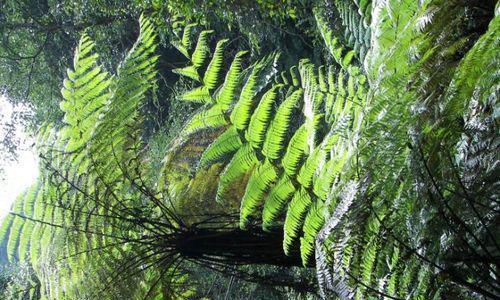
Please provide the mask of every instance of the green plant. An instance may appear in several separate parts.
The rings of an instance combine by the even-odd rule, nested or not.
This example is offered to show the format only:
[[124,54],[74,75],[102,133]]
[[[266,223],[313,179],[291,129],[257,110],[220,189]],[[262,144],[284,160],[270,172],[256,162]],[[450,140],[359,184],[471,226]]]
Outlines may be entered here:
[[197,24],[185,24],[172,43],[188,60],[187,66],[171,70],[193,81],[195,86],[181,92],[177,99],[198,107],[174,139],[169,141],[160,171],[158,159],[162,135],[151,138],[145,132],[143,108],[158,88],[155,27],[149,18],[141,17],[139,38],[113,77],[99,67],[90,39],[83,35],[63,89],[64,127],[57,129],[48,124],[40,134],[38,145],[44,166],[40,180],[14,203],[13,212],[0,228],[0,239],[10,261],[29,262],[39,280],[38,290],[47,298],[94,298],[98,293],[108,298],[190,298],[195,292],[190,284],[186,262],[260,282],[309,291],[311,287],[289,279],[272,281],[268,276],[244,276],[244,265],[315,266],[322,297],[412,299],[498,297],[498,211],[497,190],[498,74],[483,71],[498,68],[498,5],[458,1],[350,1],[332,1],[316,6],[313,14],[330,63],[318,66],[306,58],[287,69],[280,63],[281,51],[271,52],[261,57],[233,46],[229,40],[212,41],[213,30],[200,29],[195,43]]

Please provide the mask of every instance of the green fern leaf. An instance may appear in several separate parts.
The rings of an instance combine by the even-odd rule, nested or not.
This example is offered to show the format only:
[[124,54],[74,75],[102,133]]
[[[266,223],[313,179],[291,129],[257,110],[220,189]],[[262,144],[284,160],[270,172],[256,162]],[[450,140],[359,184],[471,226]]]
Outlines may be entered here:
[[262,205],[264,197],[270,186],[276,182],[277,176],[277,172],[274,166],[267,160],[265,162],[258,165],[252,173],[248,182],[245,193],[241,201],[240,216],[240,228],[245,229],[250,222],[250,217],[254,215]]
[[276,55],[272,54],[264,58],[258,62],[256,64],[253,68],[244,85],[241,92],[240,97],[233,110],[230,117],[232,124],[239,130],[243,132],[247,127],[250,120],[252,110],[255,106],[257,99],[256,95],[269,83],[269,79],[277,72],[273,62],[275,63]]
[[325,221],[323,209],[324,207],[322,202],[316,200],[313,204],[308,212],[304,222],[303,228],[304,236],[300,238],[301,259],[304,266],[306,266],[310,264],[314,253],[315,241],[316,236],[323,226]]
[[192,38],[194,29],[197,25],[197,23],[191,23],[187,25],[184,28],[181,41],[182,45],[188,50],[190,50],[192,46]]
[[[73,152],[84,147],[89,140],[101,109],[103,108],[110,95],[109,90],[110,82],[108,74],[97,64],[97,55],[91,53],[94,46],[93,42],[85,34],[81,39],[75,52],[74,65],[74,70],[67,70],[68,78],[64,80],[64,86],[61,91],[63,99],[60,103],[61,110],[65,113],[63,120],[66,124],[60,134],[61,142],[66,144],[65,150],[69,152]],[[75,159],[84,159],[82,154],[77,158],[75,154]]]
[[[18,253],[19,241],[22,234],[22,230],[26,220],[16,215],[13,219],[12,225],[10,228],[9,237],[7,243],[7,257],[9,262],[14,263],[19,258]],[[20,215],[23,215],[23,210],[25,195],[26,197],[26,192],[24,192],[15,199],[12,209],[13,212]]]
[[307,142],[307,131],[304,123],[294,134],[291,139],[288,145],[285,153],[282,160],[282,163],[284,170],[288,176],[293,177],[297,174],[298,169],[302,160],[306,156]]
[[[14,215],[9,214],[5,216],[0,225],[0,248],[4,249],[7,246],[8,240],[14,219]],[[6,253],[2,253],[0,256],[1,259],[7,259]]]
[[191,59],[191,57],[188,50],[185,46],[180,43],[176,41],[172,41],[171,43],[177,50],[183,54],[186,58]]
[[220,75],[223,61],[223,54],[224,48],[228,41],[228,39],[223,39],[218,42],[211,61],[210,62],[204,75],[203,82],[207,89],[211,91],[211,90],[215,89],[219,80]]
[[390,276],[386,286],[386,293],[389,295],[393,296],[397,296],[396,291],[396,287],[399,276],[398,277],[399,273],[396,267],[398,263],[399,259],[399,248],[395,246],[394,247],[393,252],[391,258],[389,266],[390,272],[391,272],[389,276]]
[[272,229],[276,224],[275,224],[278,219],[285,210],[286,206],[296,191],[295,187],[289,177],[283,174],[276,184],[270,191],[268,196],[266,200],[265,200],[262,217],[262,226],[264,230],[268,231]]
[[221,104],[224,109],[227,109],[234,101],[236,97],[236,90],[239,84],[242,70],[242,57],[249,52],[247,51],[239,51],[236,55],[232,62],[228,72],[227,73],[223,84],[216,96],[216,103]]
[[203,129],[210,128],[217,128],[226,125],[227,123],[226,117],[221,105],[217,104],[206,110],[204,109],[195,114],[187,123],[182,131],[182,135],[186,136]]
[[172,72],[180,75],[185,76],[199,82],[201,81],[201,78],[199,74],[198,73],[198,69],[194,66],[189,66],[181,68],[173,69]]
[[242,143],[237,130],[232,126],[219,136],[203,153],[199,164],[202,168],[210,165],[218,161],[235,153],[242,145]]
[[272,113],[273,108],[277,97],[277,89],[281,87],[280,85],[276,85],[263,95],[263,96],[253,115],[252,114],[246,135],[247,141],[256,149],[260,149],[264,140],[266,131],[269,125]]
[[292,85],[296,87],[299,87],[301,85],[300,78],[300,77],[297,66],[292,66],[290,69],[290,73],[292,81]]
[[[30,239],[34,225],[33,221],[29,220],[26,220],[24,225],[22,231],[19,241],[18,253],[19,261],[24,262],[29,254]],[[41,193],[39,193],[40,187],[38,182],[31,186],[25,196],[23,207],[23,215],[32,218],[34,213],[34,207],[37,200],[41,200]]]
[[319,87],[321,92],[325,93],[328,92],[328,85],[326,81],[326,77],[325,66],[323,66],[323,65],[319,67],[318,72],[318,81]]
[[253,149],[249,144],[246,144],[238,150],[229,163],[225,168],[220,177],[218,189],[216,198],[217,202],[222,202],[231,186],[235,182],[244,178],[254,166],[258,161],[257,157]]
[[292,247],[297,238],[301,235],[301,232],[305,218],[307,214],[308,209],[312,202],[311,196],[309,194],[304,188],[301,188],[297,191],[296,191],[290,203],[286,216],[284,226],[284,234],[283,247],[285,254],[290,255],[291,253]]
[[195,49],[192,54],[191,59],[192,63],[195,68],[199,68],[203,66],[208,56],[209,50],[208,39],[208,35],[214,32],[212,31],[214,30],[205,30],[200,33]]
[[319,146],[314,149],[314,150],[301,167],[297,176],[297,181],[301,183],[303,186],[308,188],[311,187],[313,178],[317,170],[323,166],[325,162],[327,154],[323,147]]
[[290,124],[294,111],[298,109],[300,99],[303,93],[302,89],[298,89],[282,103],[278,109],[275,117],[269,127],[263,147],[263,154],[270,159],[274,160],[279,158],[284,147],[287,134],[290,127]]
[[179,97],[180,100],[198,103],[204,103],[204,104],[213,102],[212,96],[210,94],[209,89],[205,86],[200,86],[184,93]]

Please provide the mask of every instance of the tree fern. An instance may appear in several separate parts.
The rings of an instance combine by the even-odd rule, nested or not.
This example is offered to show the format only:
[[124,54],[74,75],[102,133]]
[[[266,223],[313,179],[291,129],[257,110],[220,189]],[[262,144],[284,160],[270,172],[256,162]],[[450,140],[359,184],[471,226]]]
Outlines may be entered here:
[[[84,35],[75,54],[75,60],[62,89],[64,122],[60,131],[46,132],[41,152],[47,169],[30,192],[18,199],[0,230],[1,244],[11,261],[28,259],[40,280],[44,298],[96,298],[95,291],[105,287],[114,298],[161,298],[169,286],[164,272],[184,258],[217,266],[269,262],[262,256],[251,262],[253,248],[236,254],[232,250],[266,236],[264,254],[285,264],[315,265],[323,297],[354,299],[384,298],[436,299],[445,294],[495,298],[498,294],[497,269],[493,262],[498,253],[496,202],[497,132],[496,75],[497,57],[498,16],[488,15],[474,3],[427,1],[374,2],[367,0],[319,2],[312,15],[329,54],[321,61],[332,64],[318,67],[305,58],[283,72],[273,51],[245,69],[242,56],[246,53],[230,45],[226,39],[218,42],[211,53],[210,30],[203,30],[193,42],[195,24],[188,25],[173,45],[189,59],[188,65],[172,71],[196,81],[194,88],[183,93],[178,99],[202,104],[167,150],[161,180],[152,190],[143,181],[142,166],[147,164],[142,108],[156,88],[156,36],[152,20],[142,17],[140,36],[113,78],[99,67],[92,42]],[[213,206],[239,210],[239,217],[217,215],[204,224],[197,213]],[[226,247],[199,253],[199,242],[217,246],[220,236],[231,241]],[[211,231],[220,221],[223,229],[215,234]],[[29,217],[45,223],[31,224]],[[186,209],[186,214],[178,214],[177,209]],[[284,251],[274,249],[280,242]]]

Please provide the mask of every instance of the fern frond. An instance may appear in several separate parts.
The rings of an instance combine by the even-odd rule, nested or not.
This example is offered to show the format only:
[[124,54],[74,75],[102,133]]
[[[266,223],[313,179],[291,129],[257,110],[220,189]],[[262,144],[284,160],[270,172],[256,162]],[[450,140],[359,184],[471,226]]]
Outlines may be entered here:
[[191,50],[192,44],[192,39],[194,31],[193,29],[199,24],[196,23],[189,23],[191,24],[187,24],[184,28],[181,40],[182,46],[184,46],[186,50]]
[[277,96],[277,90],[282,86],[276,85],[264,94],[255,111],[252,115],[250,121],[248,128],[246,132],[246,138],[249,143],[256,149],[260,149],[264,140],[266,131],[269,125],[272,113],[275,103]]
[[275,227],[275,223],[285,210],[288,203],[290,201],[296,190],[296,189],[289,177],[283,174],[278,181],[274,187],[272,187],[264,204],[262,215],[262,226],[264,230],[268,231]]
[[349,152],[345,151],[337,156],[336,156],[328,161],[322,168],[320,174],[313,179],[313,190],[315,194],[321,199],[326,200],[326,199],[332,188],[332,185],[344,166],[348,158]]
[[188,59],[191,59],[191,57],[187,48],[181,43],[177,41],[171,41],[171,45],[172,45]]
[[92,53],[95,44],[90,40],[88,36],[83,35],[75,52],[73,70],[67,70],[68,78],[64,80],[64,86],[61,91],[63,99],[60,103],[61,110],[65,113],[63,120],[66,124],[60,134],[61,142],[66,144],[65,150],[69,152],[80,150],[84,147],[89,140],[99,114],[101,110],[110,96],[109,87],[111,82],[108,75],[97,63],[98,56]]
[[263,204],[264,197],[269,188],[277,179],[277,173],[275,168],[267,159],[265,162],[258,165],[253,171],[249,179],[244,195],[241,200],[240,217],[240,228],[245,229],[250,222],[250,217],[254,215]]
[[235,127],[231,126],[214,141],[203,153],[199,164],[202,168],[210,165],[220,160],[225,157],[229,156],[235,153],[237,150],[241,148],[242,144],[239,134]]
[[290,69],[289,73],[290,73],[292,81],[292,85],[295,87],[297,87],[301,86],[300,76],[298,71],[298,67],[296,66],[292,66]]
[[239,84],[242,70],[242,57],[249,52],[247,51],[241,51],[236,54],[226,75],[225,80],[219,91],[216,95],[216,102],[222,105],[226,110],[233,103],[236,97],[236,90]]
[[121,171],[118,164],[122,163],[130,153],[130,149],[140,146],[140,128],[141,122],[138,122],[138,116],[148,91],[154,88],[156,84],[155,78],[157,73],[156,64],[158,58],[155,54],[157,46],[156,35],[152,21],[143,15],[140,19],[140,33],[136,42],[119,67],[111,89],[112,93],[93,131],[91,141],[88,146],[88,153],[92,154],[93,163],[92,167],[102,176],[107,177],[107,181],[121,177]]
[[288,175],[292,177],[296,176],[298,170],[300,166],[302,159],[306,156],[307,146],[307,131],[304,123],[298,130],[296,130],[289,143],[286,151],[282,159],[282,163],[284,170]]
[[301,235],[301,232],[305,218],[307,214],[308,208],[311,205],[312,201],[311,197],[305,188],[301,188],[296,191],[290,203],[286,216],[284,226],[284,232],[283,247],[285,254],[290,255],[291,253],[293,244],[297,238]]
[[239,149],[225,168],[220,177],[220,179],[216,198],[217,202],[221,202],[226,197],[228,189],[235,188],[230,186],[238,180],[242,180],[249,172],[255,165],[258,161],[257,157],[253,149],[249,144],[245,144],[244,146]]
[[[24,219],[18,216],[14,216],[11,227],[10,227],[6,250],[7,250],[7,257],[9,262],[13,263],[18,260],[19,256],[18,255],[18,251],[19,243],[22,232],[23,227],[26,223]],[[17,214],[22,216],[23,212],[24,200],[26,195],[26,191],[20,195],[15,199],[12,207],[12,211]]]
[[201,78],[198,72],[198,68],[192,65],[190,66],[189,66],[181,68],[173,69],[172,72],[180,75],[185,76],[199,82],[201,81]]
[[322,167],[325,163],[327,152],[320,146],[314,149],[314,150],[301,167],[297,176],[297,181],[301,183],[302,186],[309,188],[312,184],[313,177],[318,169]]
[[228,39],[224,39],[219,41],[218,41],[212,58],[208,66],[203,78],[203,82],[206,88],[211,91],[216,88],[219,81],[223,60],[223,54],[224,48],[228,41]]
[[[22,262],[26,261],[30,251],[30,238],[35,224],[30,220],[25,220],[25,221],[19,241],[18,253],[19,261]],[[41,199],[42,193],[38,191],[40,191],[40,183],[38,182],[31,187],[29,189],[24,199],[23,210],[23,215],[32,219],[34,212],[35,207]]]
[[311,206],[308,212],[304,221],[303,230],[303,237],[300,238],[300,245],[302,262],[304,266],[310,265],[312,261],[312,257],[314,253],[315,240],[318,233],[321,229],[325,222],[323,208],[324,210],[324,204],[320,201],[315,201]]
[[291,119],[295,110],[299,109],[299,101],[303,94],[302,89],[298,89],[283,102],[278,109],[274,118],[269,127],[262,151],[265,156],[272,160],[279,159],[285,146],[286,136],[290,127]]
[[213,99],[208,88],[205,86],[201,86],[185,92],[179,97],[180,100],[198,103],[202,103],[204,104],[213,102]]
[[230,119],[232,123],[238,130],[243,131],[247,128],[252,113],[251,112],[255,107],[256,101],[258,100],[256,96],[269,82],[271,77],[276,73],[275,63],[278,56],[274,54],[271,54],[256,63],[246,81],[241,91],[239,99],[234,108],[231,114]]
[[203,30],[199,35],[197,43],[195,49],[191,55],[191,59],[192,63],[195,68],[199,68],[203,66],[208,56],[210,50],[209,47],[208,42],[208,38],[209,34],[213,33],[213,30]]
[[187,123],[183,129],[182,134],[186,136],[203,129],[210,128],[217,128],[228,124],[227,123],[225,113],[221,105],[216,104],[206,110],[204,109],[195,114]]
[[[14,216],[11,214],[7,214],[3,219],[0,225],[0,247],[4,249],[6,249],[8,242],[10,233],[14,219]],[[0,256],[1,260],[8,260],[7,253],[2,251],[2,253]]]

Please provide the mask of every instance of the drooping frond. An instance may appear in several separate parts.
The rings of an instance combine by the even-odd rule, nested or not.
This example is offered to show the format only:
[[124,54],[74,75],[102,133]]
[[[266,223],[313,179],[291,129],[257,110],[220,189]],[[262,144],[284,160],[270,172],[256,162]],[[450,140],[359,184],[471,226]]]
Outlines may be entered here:
[[222,105],[216,104],[206,110],[203,109],[193,116],[185,126],[182,132],[185,135],[189,135],[193,133],[202,129],[209,128],[215,128],[223,126],[227,124],[225,113]]
[[208,90],[212,90],[216,88],[220,78],[221,70],[223,62],[223,56],[224,48],[228,41],[228,39],[225,39],[218,41],[211,61],[210,62],[204,75],[203,82]]
[[201,80],[201,78],[198,72],[198,69],[194,66],[191,65],[189,66],[172,70],[172,72],[180,75],[185,76],[196,81],[200,82]]
[[236,88],[238,87],[242,70],[242,57],[249,52],[247,51],[239,51],[235,56],[225,77],[224,83],[221,86],[219,91],[216,95],[216,102],[219,103],[225,107],[229,107],[235,100],[237,95],[236,92]]
[[292,115],[294,110],[298,109],[300,105],[300,100],[303,93],[302,89],[298,89],[283,102],[278,109],[274,118],[269,127],[263,147],[262,151],[264,155],[270,159],[277,159],[280,157],[285,146],[285,143],[290,125]]
[[[13,216],[10,222],[10,228],[1,230],[9,234],[4,237],[8,237],[7,241],[6,248],[7,257],[8,261],[13,262],[18,259],[18,250],[20,238],[22,234],[22,229],[26,222],[20,216],[13,215]],[[15,214],[23,215],[24,198],[26,194],[24,192],[16,199],[13,205],[12,210]]]
[[286,253],[291,253],[292,245],[296,239],[300,236],[303,224],[309,207],[312,202],[311,196],[309,194],[303,187],[295,192],[289,205],[286,216],[284,226],[284,233],[283,248]]
[[243,131],[247,128],[252,112],[256,105],[257,95],[265,86],[269,84],[269,80],[276,74],[276,61],[279,55],[271,54],[256,63],[252,68],[251,72],[246,79],[245,84],[244,84],[238,100],[231,114],[230,119],[232,123],[238,130]]
[[90,140],[93,129],[104,106],[110,95],[109,87],[111,82],[108,74],[97,64],[98,55],[92,53],[94,45],[87,35],[83,35],[75,52],[73,70],[66,71],[68,78],[64,80],[64,86],[61,91],[63,98],[60,104],[60,108],[64,113],[64,121],[66,125],[60,133],[62,141],[66,144],[65,151],[70,152],[78,152],[79,154],[75,156],[75,164],[79,164],[83,157],[83,151],[81,151]]
[[181,43],[187,50],[191,50],[192,46],[192,39],[194,28],[198,25],[195,23],[191,23],[185,26],[183,31]]
[[212,103],[213,99],[208,88],[205,86],[201,86],[185,92],[179,97],[180,100],[206,104],[207,103]]
[[157,72],[155,66],[157,59],[155,52],[157,46],[155,29],[151,20],[146,17],[142,17],[140,21],[140,34],[137,41],[120,66],[117,71],[117,75],[111,88],[112,94],[96,127],[92,137],[91,151],[94,156],[94,160],[102,161],[102,171],[106,170],[113,157],[119,161],[129,147],[136,142],[132,140],[133,136],[137,137],[137,121],[139,113],[146,98],[146,93],[155,86],[155,78]]
[[232,126],[218,137],[204,152],[200,160],[200,167],[205,167],[210,165],[222,159],[227,156],[235,153],[242,145],[241,139],[236,129]]
[[221,202],[224,197],[227,197],[229,189],[233,188],[233,184],[237,185],[238,181],[242,181],[246,178],[250,171],[254,167],[258,160],[255,153],[253,149],[249,144],[246,144],[238,150],[235,154],[232,159],[225,168],[220,177],[220,181],[217,192],[217,201]]
[[198,25],[195,23],[190,23],[185,26],[183,30],[182,35],[179,40],[171,41],[171,44],[180,52],[187,58],[190,59],[191,57],[189,53],[190,50],[191,52],[192,44],[192,37],[194,33],[194,28]]
[[255,168],[252,173],[247,184],[245,193],[241,201],[240,216],[240,228],[244,229],[250,221],[250,219],[258,210],[263,204],[264,197],[270,186],[276,181],[277,177],[276,169],[271,163],[266,160]]
[[275,86],[264,94],[257,107],[251,117],[247,131],[246,136],[247,141],[255,148],[259,149],[264,141],[265,134],[270,123],[273,110],[275,103],[277,99],[277,91],[280,87],[279,85]]
[[205,30],[200,33],[196,46],[196,47],[193,52],[191,58],[192,63],[195,68],[199,68],[204,65],[205,62],[208,56],[209,50],[208,41],[208,37],[212,32],[213,34],[213,30]]
[[265,201],[262,216],[262,225],[264,230],[269,230],[276,226],[276,222],[281,216],[286,209],[286,206],[291,199],[294,194],[296,189],[290,178],[286,175],[282,175],[274,187],[270,191],[266,200]]
[[[195,260],[201,257],[226,262],[224,254],[189,253],[197,248],[169,242],[171,231],[191,234],[201,228],[197,208],[204,212],[213,206],[231,214],[231,222],[223,225],[243,235],[280,233],[276,235],[290,261],[316,267],[321,295],[328,299],[437,299],[444,296],[498,298],[498,203],[498,71],[498,6],[491,12],[493,4],[462,1],[331,1],[316,3],[312,14],[327,51],[314,51],[314,58],[300,60],[287,71],[281,69],[274,52],[253,63],[243,61],[244,50],[230,57],[239,48],[226,40],[210,43],[211,30],[202,30],[194,42],[195,23],[185,26],[181,35],[174,27],[174,46],[189,59],[188,65],[172,71],[196,81],[179,99],[201,104],[167,150],[157,190],[144,188],[142,167],[148,164],[146,138],[142,133],[143,108],[156,88],[155,34],[152,21],[142,17],[140,36],[113,78],[100,68],[90,39],[84,35],[76,51],[74,65],[63,85],[61,108],[65,116],[60,131],[43,132],[45,141],[40,146],[45,168],[38,182],[14,203],[13,212],[0,227],[0,247],[8,260],[28,262],[38,277],[42,296],[51,299],[93,299],[98,288],[110,289],[110,298],[164,298],[168,280],[161,275],[183,255]],[[157,246],[181,249],[170,258],[153,253]],[[119,278],[132,269],[135,274],[129,278]],[[186,217],[177,215],[177,209],[186,209]],[[231,212],[239,207],[239,221]],[[330,65],[315,66],[312,61]]]
[[284,156],[283,155],[282,164],[285,172],[290,176],[295,176],[301,164],[301,160],[305,157],[307,146],[307,130],[303,124],[294,134],[291,138]]
[[[205,168],[217,162],[229,162],[221,173],[216,197],[218,202],[241,199],[240,216],[240,227],[245,228],[257,222],[262,209],[262,228],[269,231],[285,222],[287,227],[284,246],[290,255],[301,241],[303,264],[310,264],[314,245],[314,233],[319,231],[324,221],[323,215],[317,213],[322,209],[328,190],[353,152],[346,136],[353,135],[353,107],[360,111],[363,106],[365,82],[362,75],[356,74],[351,67],[352,52],[340,62],[346,66],[329,67],[327,75],[324,67],[316,68],[306,59],[289,70],[291,81],[284,72],[270,88],[264,88],[272,83],[268,80],[277,73],[273,55],[267,56],[250,67],[240,90],[235,87],[241,83],[239,77],[242,73],[239,56],[241,51],[234,60],[226,76],[226,80],[215,94],[216,104],[209,104],[193,117],[187,124],[199,123],[199,116],[206,114],[221,104],[229,109],[235,103],[229,118],[219,124],[229,126],[203,153],[199,165]],[[302,238],[304,229],[309,233],[306,238]],[[218,113],[216,117],[222,119],[223,114]],[[291,200],[293,205],[287,206]],[[237,76],[232,76],[233,71]]]

